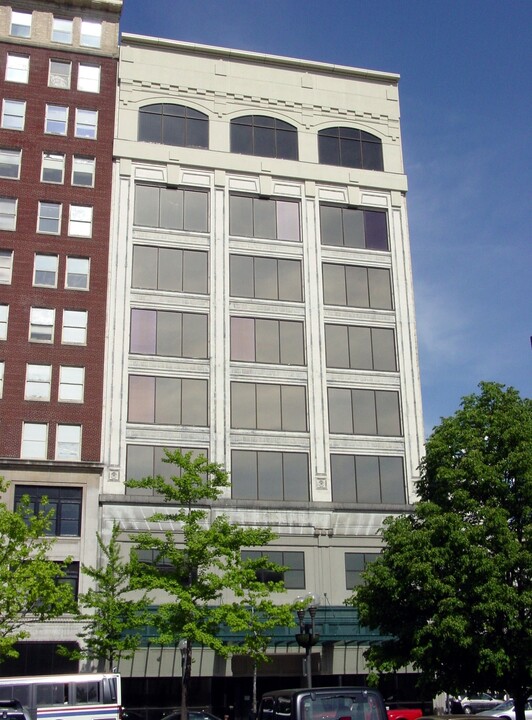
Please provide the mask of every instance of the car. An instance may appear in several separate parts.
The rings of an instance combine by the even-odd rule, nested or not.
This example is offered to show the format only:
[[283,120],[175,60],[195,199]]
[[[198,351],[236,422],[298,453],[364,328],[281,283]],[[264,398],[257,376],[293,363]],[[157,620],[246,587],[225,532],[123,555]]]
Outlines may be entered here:
[[[221,720],[220,718],[209,712],[204,710],[192,710],[188,710],[188,716],[189,720]],[[175,710],[167,715],[163,716],[162,720],[181,720],[181,710]]]
[[388,720],[416,720],[422,716],[423,712],[421,708],[387,708],[387,712]]
[[501,698],[497,698],[488,693],[480,693],[476,694],[472,694],[451,699],[451,712],[454,713],[475,714],[485,710],[491,709],[501,703]]
[[0,700],[0,720],[31,720],[29,711],[25,709],[19,701],[15,699],[8,699],[4,700]]
[[293,689],[272,691],[264,694],[261,699],[257,720],[269,720],[273,717],[281,717],[285,720],[387,720],[386,711],[382,697],[378,691],[365,687],[317,687],[319,688]]
[[[515,709],[513,700],[508,700],[508,701],[501,703],[493,708],[479,713],[479,716],[488,717],[492,717],[502,718],[502,720],[515,720]],[[525,705],[525,720],[532,720],[532,697],[529,697]]]

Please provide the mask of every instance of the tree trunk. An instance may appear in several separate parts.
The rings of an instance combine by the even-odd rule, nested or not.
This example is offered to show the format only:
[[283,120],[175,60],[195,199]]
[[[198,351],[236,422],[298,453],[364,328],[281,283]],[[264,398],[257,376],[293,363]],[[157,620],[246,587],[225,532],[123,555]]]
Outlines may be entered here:
[[253,665],[253,678],[252,701],[252,712],[253,720],[257,717],[257,662],[254,658]]
[[526,690],[514,694],[514,700],[515,720],[525,720],[525,708],[527,700],[528,695],[528,691]]
[[187,639],[186,646],[182,652],[182,677],[181,700],[181,720],[188,720],[188,694],[191,672],[191,659],[192,652],[191,641]]

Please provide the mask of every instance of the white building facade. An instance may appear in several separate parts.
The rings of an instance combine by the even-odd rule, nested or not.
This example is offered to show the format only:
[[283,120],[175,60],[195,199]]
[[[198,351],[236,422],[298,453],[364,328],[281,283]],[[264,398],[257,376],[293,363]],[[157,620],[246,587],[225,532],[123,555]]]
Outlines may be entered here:
[[[406,202],[407,183],[402,160],[397,75],[125,34],[122,38],[118,90],[104,410],[101,528],[105,536],[116,519],[122,524],[124,545],[130,545],[130,534],[147,529],[158,499],[125,487],[125,479],[172,472],[161,461],[164,448],[192,449],[227,467],[233,484],[211,510],[245,526],[271,526],[279,536],[267,552],[287,568],[284,602],[312,592],[322,600],[316,621],[323,640],[313,651],[314,684],[342,682],[365,673],[362,651],[367,641],[343,603],[381,547],[379,531],[386,516],[407,512],[413,500],[423,440],[420,388]],[[119,669],[127,677],[168,678],[176,674],[175,648],[147,648]],[[291,631],[272,645],[269,684],[287,685],[287,675],[302,676],[301,654]],[[247,673],[235,660],[225,662],[198,648],[193,672],[204,689],[218,677],[233,678]]]

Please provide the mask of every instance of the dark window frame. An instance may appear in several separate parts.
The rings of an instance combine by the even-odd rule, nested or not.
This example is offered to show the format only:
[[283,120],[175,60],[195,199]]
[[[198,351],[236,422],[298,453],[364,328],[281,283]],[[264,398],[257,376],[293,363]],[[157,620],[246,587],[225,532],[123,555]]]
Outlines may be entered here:
[[[360,586],[363,582],[361,574],[367,567],[372,562],[376,560],[380,553],[376,551],[371,551],[367,552],[345,552],[344,555],[346,590],[352,590],[356,587]],[[359,564],[360,568],[355,567],[349,568],[350,561],[356,560],[354,559],[361,561],[357,563],[355,562],[351,563],[354,565]]]
[[[16,484],[14,502],[16,507],[20,502],[23,496],[27,495],[30,500],[30,507],[35,514],[42,510],[46,512],[53,506],[54,514],[51,520],[51,525],[47,535],[58,537],[81,537],[83,497],[83,488],[77,487],[30,485]],[[63,507],[68,505],[78,506],[77,518],[70,518],[64,517]],[[61,532],[61,526],[65,522],[77,523],[77,532]],[[41,502],[44,496],[49,500],[47,504]]]
[[[377,505],[404,505],[406,501],[406,488],[405,465],[404,457],[400,456],[331,453],[329,457],[330,467],[332,502],[342,504],[347,503]],[[378,478],[371,471],[371,464],[377,471]],[[368,488],[373,497],[367,497]]]
[[209,119],[207,114],[184,105],[169,103],[156,103],[139,107],[138,120],[138,141],[150,142],[181,147],[208,149],[209,145]]
[[[389,437],[402,437],[403,432],[399,391],[368,388],[352,388],[327,386],[329,431],[332,434],[338,434]],[[398,433],[385,432],[382,426],[386,424],[386,411],[389,411],[389,407],[383,409],[382,403],[391,401],[395,401],[397,412],[397,418],[392,419],[398,423]],[[342,413],[346,408],[346,401],[336,396],[335,400],[331,399],[336,391],[342,392],[345,398],[349,393],[349,401],[351,420],[351,429],[340,430],[336,429],[336,425],[341,424]],[[372,420],[375,428],[375,432],[364,430],[360,427],[368,424]],[[370,404],[374,415],[362,416]],[[359,393],[360,405],[357,401],[356,393]],[[337,409],[341,410],[337,416],[333,414]],[[359,411],[361,417],[359,421]]]
[[[306,363],[305,325],[303,320],[251,317],[231,315],[230,320],[230,335],[231,339],[230,356],[231,361],[238,362],[260,363],[304,367]],[[246,338],[253,347],[253,358],[236,357],[235,338],[237,334],[236,324],[239,320],[244,321],[253,327],[249,338]],[[291,363],[284,359],[291,353],[289,340],[283,330],[291,332],[301,329],[301,344],[298,348],[301,358],[294,358]],[[270,350],[274,346],[278,351],[278,357],[274,359],[271,355],[265,359],[260,357],[261,347],[263,352],[266,345]],[[267,342],[267,326],[275,329],[276,343]]]
[[[320,223],[320,239],[322,247],[341,247],[356,250],[369,250],[379,252],[390,252],[390,236],[387,210],[349,205],[342,205],[334,203],[319,203]],[[337,221],[340,232],[333,237],[328,235],[324,218],[327,211],[337,211],[340,215]],[[359,215],[363,221],[356,227],[357,223],[352,221]],[[362,233],[351,234],[353,230],[357,231],[362,229]]]
[[337,166],[378,171],[384,171],[382,144],[382,140],[375,135],[359,129],[342,126],[337,126],[322,129],[318,133],[318,149],[319,163]]
[[274,117],[261,115],[247,115],[231,119],[230,127],[230,152],[235,153],[263,157],[269,157],[279,159],[298,160],[298,132],[295,126],[287,122]]
[[[230,296],[262,300],[303,303],[304,299],[304,289],[302,267],[302,261],[297,258],[283,258],[236,254],[232,253],[230,257]],[[261,263],[272,263],[276,263],[275,276],[275,292],[272,297],[267,293],[261,292],[258,288],[261,279],[260,272]],[[282,288],[283,266],[295,268],[294,262],[298,264],[299,278],[298,293],[285,293]],[[250,294],[239,292],[236,287],[241,284],[240,279],[236,279],[237,265],[239,263],[249,262],[251,266]]]
[[[232,469],[237,467],[237,454],[241,455],[246,454],[247,458],[250,459],[255,467],[255,497],[249,497],[235,492],[235,486],[238,482],[238,472],[232,472],[232,498],[237,499],[266,500],[272,502],[272,496],[265,497],[261,495],[261,485],[267,482],[267,470],[264,474],[261,481],[261,459],[264,460],[273,455],[280,455],[281,465],[280,483],[282,487],[282,497],[276,499],[284,501],[289,501],[308,502],[310,498],[309,493],[309,452],[301,451],[264,451],[237,449],[233,449],[231,457]],[[300,498],[291,497],[290,491],[287,487],[287,465],[294,456],[306,456],[306,473],[305,482],[301,484],[305,491]]]
[[[394,302],[391,272],[390,268],[375,267],[337,263],[322,262],[322,271],[324,304],[341,307],[355,307],[394,311]],[[363,293],[366,297],[366,303],[352,302],[352,287],[352,274],[364,271],[365,276],[363,280]],[[383,303],[378,301],[375,283],[377,277],[382,277],[382,273],[387,273],[387,286],[389,301]],[[331,292],[337,293],[339,282],[337,278],[331,279],[327,276],[329,272],[335,271],[341,267],[342,276],[342,283],[344,294],[343,302],[330,300]],[[328,282],[332,283],[330,287]]]
[[[263,575],[260,577],[261,570],[257,571],[258,579],[265,581],[284,581],[285,589],[305,589],[306,585],[305,552],[301,551],[288,551],[278,550],[273,549],[267,551],[253,550],[242,550],[241,555],[242,559],[258,559],[262,557],[266,557],[280,566],[290,568],[282,573],[274,573],[271,571],[262,571]],[[298,566],[286,561],[291,559],[300,561]],[[297,579],[302,576],[302,580]]]
[[[205,234],[210,232],[210,190],[186,186],[177,186],[137,182],[135,186],[135,194],[134,225],[171,231],[186,232],[196,232]],[[154,224],[138,222],[137,214],[146,213],[146,208],[141,208],[139,192],[141,187],[158,192],[156,213],[157,217]],[[192,199],[192,195],[202,195],[206,197],[206,212],[205,221],[199,228],[194,226],[191,220],[191,216],[187,211],[187,192]],[[180,209],[175,216],[181,220],[173,225],[165,224],[168,207],[165,203],[163,191],[181,193]]]

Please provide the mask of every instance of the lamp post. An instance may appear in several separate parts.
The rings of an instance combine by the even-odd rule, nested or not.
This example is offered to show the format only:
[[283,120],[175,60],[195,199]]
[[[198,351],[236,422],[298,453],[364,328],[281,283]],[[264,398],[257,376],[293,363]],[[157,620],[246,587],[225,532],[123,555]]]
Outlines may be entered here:
[[[310,593],[304,598],[297,598],[297,602],[306,605],[297,609],[297,614],[299,622],[299,633],[296,634],[296,640],[299,646],[305,649],[305,666],[307,681],[307,687],[312,689],[312,679],[311,652],[312,648],[319,640],[320,635],[315,632],[315,618],[319,601],[317,597]],[[309,621],[306,619],[308,614]]]

